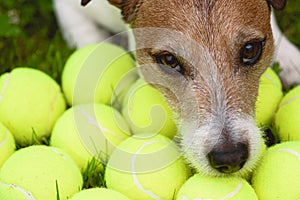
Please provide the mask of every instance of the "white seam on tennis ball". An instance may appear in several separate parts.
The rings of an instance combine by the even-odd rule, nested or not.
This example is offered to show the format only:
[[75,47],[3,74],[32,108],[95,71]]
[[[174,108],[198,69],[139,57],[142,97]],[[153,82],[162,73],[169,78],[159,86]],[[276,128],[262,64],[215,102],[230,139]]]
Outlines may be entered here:
[[300,94],[298,95],[297,95],[287,100],[280,105],[280,107],[282,107],[290,103],[298,98],[300,98]]
[[[214,200],[211,198],[193,198],[195,199],[191,199],[194,200]],[[180,196],[179,198],[183,200],[188,200],[190,199],[186,196]]]
[[238,185],[235,189],[235,190],[231,192],[221,199],[222,200],[229,199],[233,197],[237,194],[238,194],[238,193],[241,189],[243,185],[243,183],[241,180]]
[[1,182],[0,183],[1,185],[9,187],[12,187],[16,189],[22,193],[23,193],[24,197],[28,200],[36,200],[30,191],[28,191],[23,188],[22,188],[15,184],[8,184]]
[[[224,200],[229,199],[235,196],[241,189],[243,185],[243,183],[241,180],[238,185],[234,190],[235,191],[233,191],[229,193],[224,197],[219,200]],[[214,200],[211,198],[195,198],[192,200]],[[180,198],[182,198],[184,200],[188,200],[190,199],[186,196],[180,196]]]
[[81,108],[81,111],[82,113],[86,118],[91,125],[94,125],[100,129],[100,131],[109,133],[110,134],[115,137],[120,141],[124,140],[123,139],[123,137],[112,131],[102,126],[91,116],[86,112],[85,112],[84,108]]
[[0,102],[2,100],[4,93],[7,87],[11,77],[11,73],[8,73],[8,74],[4,82],[4,86],[2,88],[0,95]]
[[5,137],[0,143],[0,147],[4,146],[6,143],[8,136],[9,132],[7,130],[5,133]]
[[55,97],[53,101],[51,102],[50,107],[50,111],[48,116],[48,120],[46,125],[45,134],[47,134],[50,130],[50,123],[53,116],[54,105],[58,100],[61,93],[59,90]]
[[52,151],[62,157],[62,159],[66,160],[67,159],[65,155],[64,155],[60,152],[57,150],[53,148],[51,148]]
[[[191,199],[194,200],[214,200],[211,198],[193,198],[195,199]],[[181,196],[179,197],[183,199],[181,200],[188,200],[190,199],[186,196]]]
[[275,85],[280,88],[280,86],[270,75],[266,74],[263,76]]
[[283,148],[282,149],[278,149],[274,151],[286,152],[290,153],[297,157],[299,161],[300,159],[300,153],[298,153],[298,152],[291,149]]
[[142,145],[135,153],[132,159],[132,174],[134,181],[134,182],[140,190],[148,195],[152,198],[157,200],[161,200],[162,199],[151,191],[150,190],[146,190],[139,181],[137,175],[136,176],[135,165],[135,161],[137,157],[137,156],[140,152],[141,150],[142,152],[143,148],[154,143],[163,142],[160,140],[155,140],[153,141],[147,142]]

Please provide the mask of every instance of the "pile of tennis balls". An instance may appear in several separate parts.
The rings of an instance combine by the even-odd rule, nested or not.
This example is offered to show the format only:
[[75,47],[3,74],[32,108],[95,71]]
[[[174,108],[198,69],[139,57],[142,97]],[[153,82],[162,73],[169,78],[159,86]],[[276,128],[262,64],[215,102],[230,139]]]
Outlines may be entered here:
[[[294,88],[284,95],[280,80],[272,69],[268,68],[261,78],[258,98],[256,104],[256,124],[262,128],[271,127],[279,143],[267,148],[257,168],[248,179],[237,177],[213,177],[197,174],[185,164],[178,146],[172,139],[178,131],[174,121],[172,112],[163,96],[154,88],[140,78],[132,55],[116,45],[104,43],[89,45],[75,51],[66,62],[62,75],[61,86],[49,76],[40,70],[24,67],[17,68],[0,76],[0,199],[29,200],[61,200],[118,199],[122,200],[137,199],[246,199],[300,199],[300,193],[300,105],[300,86]],[[105,185],[100,187],[83,188],[84,182],[83,176],[92,161],[95,161],[95,172],[104,175]]]

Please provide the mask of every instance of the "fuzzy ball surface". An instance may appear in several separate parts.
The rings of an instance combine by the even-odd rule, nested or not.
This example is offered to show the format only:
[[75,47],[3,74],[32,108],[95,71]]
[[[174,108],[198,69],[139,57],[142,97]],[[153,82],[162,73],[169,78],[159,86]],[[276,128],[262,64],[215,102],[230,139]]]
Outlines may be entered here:
[[107,42],[100,42],[102,43],[89,45],[75,51],[68,59],[64,67],[62,75],[62,87],[68,104],[72,105],[92,103],[102,103],[111,105],[114,104],[119,104],[129,86],[137,79],[137,75],[134,61],[130,54],[120,47]]
[[275,119],[275,127],[278,134],[280,140],[283,141],[300,141],[300,86],[297,86],[288,92],[283,98],[280,103],[279,108],[276,114]]
[[4,162],[14,153],[16,148],[15,141],[12,134],[10,132],[1,122],[0,124],[0,160],[0,169]]
[[24,190],[29,192],[38,200],[42,200],[46,199],[53,200],[57,200],[57,193],[59,193],[60,199],[64,200],[71,196],[81,189],[83,182],[81,173],[78,167],[68,154],[60,149],[52,147],[39,145],[24,148],[17,151],[8,159],[2,167],[0,173],[0,180],[1,184],[12,184],[24,189]]
[[31,68],[16,68],[8,73],[3,74],[0,78],[0,120],[10,131],[14,136],[16,143],[21,146],[27,146],[33,143],[37,140],[42,140],[43,137],[48,137],[52,130],[53,126],[57,119],[64,111],[66,107],[64,98],[59,85],[48,75],[39,70]]
[[300,199],[300,181],[300,142],[296,141],[291,142],[284,142],[271,147],[267,150],[258,168],[254,172],[252,179],[252,184],[259,198],[259,199],[268,200],[295,199]]
[[121,143],[111,156],[106,169],[105,176],[107,187],[123,193],[131,199],[171,199],[175,197],[177,192],[183,183],[187,180],[190,175],[190,171],[182,159],[178,148],[171,140],[162,135],[144,134],[130,137]]
[[104,188],[90,188],[92,189],[88,189],[80,191],[80,192],[75,194],[70,200],[94,200],[98,199],[109,200],[130,200],[126,196],[116,191],[110,189]]
[[282,99],[283,94],[282,89],[282,85],[280,80],[276,73],[270,68],[267,68],[267,69],[263,74],[260,79],[259,89],[258,94],[257,100],[255,105],[256,107],[256,122],[260,127],[265,126],[270,126],[272,123],[279,104],[281,99]]
[[243,200],[258,200],[254,190],[247,181],[241,178],[235,177],[215,177],[203,176],[199,174],[196,174],[188,180],[181,188],[178,193],[177,198],[178,200],[195,199],[222,199]]
[[114,108],[104,104],[80,104],[82,105],[77,105],[70,108],[60,117],[54,127],[50,140],[50,145],[65,150],[74,160],[81,169],[84,170],[91,159],[96,158],[99,164],[106,163],[109,156],[118,144],[130,136],[130,131],[127,124],[119,112]]

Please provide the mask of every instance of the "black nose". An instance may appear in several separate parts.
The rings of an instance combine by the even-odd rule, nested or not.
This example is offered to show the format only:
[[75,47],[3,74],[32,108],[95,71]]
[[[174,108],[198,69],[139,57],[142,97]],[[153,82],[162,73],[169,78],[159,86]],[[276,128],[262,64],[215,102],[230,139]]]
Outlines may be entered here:
[[220,172],[225,173],[231,173],[235,172],[239,170],[243,167],[247,160],[248,156],[248,149],[246,144],[242,143],[239,143],[235,145],[227,145],[223,147],[217,147],[213,149],[212,150],[212,151],[208,153],[208,156],[211,166],[216,169]]

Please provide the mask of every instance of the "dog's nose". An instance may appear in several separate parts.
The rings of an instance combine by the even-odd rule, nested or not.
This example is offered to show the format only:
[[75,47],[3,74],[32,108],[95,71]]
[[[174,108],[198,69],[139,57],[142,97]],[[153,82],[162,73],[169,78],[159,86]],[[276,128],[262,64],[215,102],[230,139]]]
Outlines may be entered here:
[[246,144],[243,143],[239,143],[235,145],[227,145],[224,147],[217,147],[213,149],[208,154],[208,158],[212,167],[218,170],[219,172],[224,173],[232,173],[237,171],[241,169],[246,162],[248,157],[248,149]]

